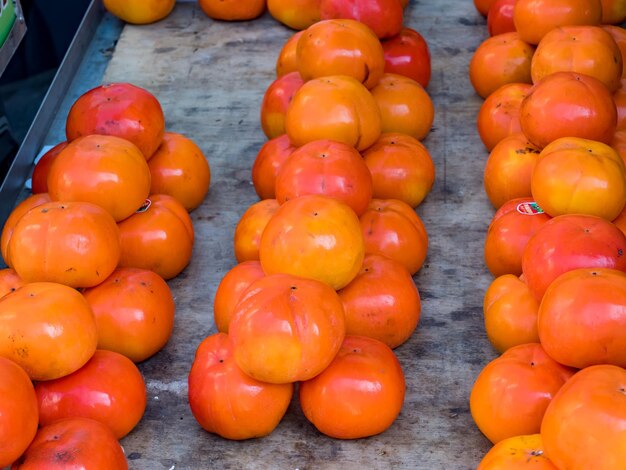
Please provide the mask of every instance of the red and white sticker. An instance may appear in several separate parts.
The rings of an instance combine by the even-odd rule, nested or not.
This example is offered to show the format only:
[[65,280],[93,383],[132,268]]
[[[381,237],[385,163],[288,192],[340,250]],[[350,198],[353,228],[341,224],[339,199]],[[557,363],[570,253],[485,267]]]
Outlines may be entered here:
[[536,215],[544,213],[543,209],[540,208],[536,202],[525,202],[518,204],[516,209],[520,214],[527,215]]

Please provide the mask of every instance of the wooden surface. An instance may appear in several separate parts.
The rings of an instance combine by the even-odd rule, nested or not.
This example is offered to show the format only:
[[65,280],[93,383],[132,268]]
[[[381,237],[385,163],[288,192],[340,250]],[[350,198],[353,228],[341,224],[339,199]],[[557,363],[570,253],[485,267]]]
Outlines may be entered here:
[[[148,388],[148,407],[141,423],[123,442],[132,469],[268,468],[289,469],[362,468],[473,469],[490,446],[472,422],[468,406],[469,391],[478,372],[495,354],[485,336],[482,320],[482,296],[491,279],[483,264],[482,247],[489,219],[493,213],[482,188],[482,169],[487,155],[476,133],[475,118],[481,102],[469,84],[467,69],[472,53],[486,35],[485,20],[476,13],[471,0],[412,1],[405,14],[405,24],[421,32],[428,42],[432,53],[433,76],[428,90],[437,109],[433,131],[425,142],[436,164],[437,178],[432,192],[418,210],[431,236],[427,262],[415,278],[422,297],[422,317],[417,331],[407,343],[396,349],[407,379],[406,401],[398,420],[382,435],[355,441],[332,440],[318,433],[304,418],[295,399],[279,427],[267,438],[234,443],[204,432],[196,423],[187,404],[187,377],[198,343],[215,330],[211,313],[214,294],[221,277],[235,264],[232,239],[236,223],[249,205],[258,201],[249,176],[252,163],[265,138],[260,128],[259,111],[264,91],[274,78],[274,64],[281,46],[292,32],[266,15],[252,22],[222,23],[208,19],[194,3],[179,3],[168,19],[149,26],[125,26],[103,77],[95,71],[81,82],[85,92],[90,81],[127,81],[146,88],[156,95],[164,109],[169,130],[184,133],[196,141],[204,151],[212,170],[212,185],[206,201],[192,215],[197,235],[193,260],[187,269],[171,283],[177,307],[174,335],[162,352],[140,365]],[[50,144],[62,139],[62,121],[74,96],[69,96],[50,135]]]

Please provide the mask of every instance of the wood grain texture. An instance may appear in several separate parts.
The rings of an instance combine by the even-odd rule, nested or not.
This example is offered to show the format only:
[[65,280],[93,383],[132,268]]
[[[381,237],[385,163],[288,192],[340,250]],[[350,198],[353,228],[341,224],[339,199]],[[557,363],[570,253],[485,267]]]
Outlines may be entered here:
[[192,264],[171,283],[177,306],[174,337],[160,354],[140,365],[148,386],[148,409],[138,428],[122,441],[132,469],[269,468],[292,469],[361,468],[474,469],[490,445],[473,424],[468,405],[470,389],[478,372],[495,355],[486,338],[482,320],[482,296],[491,279],[484,265],[482,251],[487,225],[493,213],[482,188],[482,171],[487,154],[477,134],[475,120],[481,101],[470,86],[467,70],[472,53],[487,34],[484,19],[477,14],[471,1],[442,0],[434,1],[413,1],[406,11],[405,24],[421,32],[431,47],[433,74],[429,90],[437,110],[432,133],[425,142],[436,164],[437,178],[432,192],[418,209],[431,237],[426,266],[414,277],[424,301],[420,326],[410,341],[396,350],[407,378],[407,398],[400,417],[385,434],[352,442],[333,440],[320,435],[304,418],[295,399],[282,423],[270,437],[246,442],[230,442],[204,432],[196,423],[187,404],[187,377],[198,343],[215,330],[212,318],[212,301],[220,279],[235,263],[232,238],[237,221],[249,205],[258,201],[249,176],[253,160],[265,139],[260,127],[259,110],[264,91],[274,78],[274,65],[281,45],[293,33],[266,15],[254,21],[235,23],[215,22],[204,15],[194,3],[178,4],[170,17],[151,26],[125,26],[103,81],[127,81],[149,89],[163,104],[168,130],[185,133],[203,149],[212,169],[212,186],[204,204],[192,213],[197,235]]

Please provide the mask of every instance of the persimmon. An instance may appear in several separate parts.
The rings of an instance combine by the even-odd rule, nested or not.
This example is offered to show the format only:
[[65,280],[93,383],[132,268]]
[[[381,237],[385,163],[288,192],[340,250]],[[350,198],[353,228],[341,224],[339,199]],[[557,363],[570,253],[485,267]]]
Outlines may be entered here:
[[38,426],[38,408],[34,388],[31,380],[22,367],[7,358],[0,357],[0,407],[0,467],[5,468],[20,457],[30,444],[35,436]]
[[490,151],[502,140],[506,137],[521,132],[520,117],[520,110],[522,101],[528,94],[533,85],[525,83],[510,83],[502,86],[489,95],[480,107],[477,118],[477,127],[479,135],[486,148]]
[[510,437],[499,442],[490,449],[478,465],[477,470],[498,470],[502,469],[513,470],[522,470],[531,468],[537,470],[558,470],[556,467],[545,454],[543,442],[540,434],[525,435]]
[[404,343],[418,326],[421,310],[421,303],[419,293],[408,270],[401,263],[379,255],[367,255],[364,259],[363,265],[360,271],[352,282],[338,292],[340,298],[343,304],[346,321],[346,335],[365,336],[379,340],[393,349]]
[[537,318],[539,303],[526,284],[517,276],[510,274],[505,274],[494,279],[485,292],[483,303],[483,308],[485,329],[488,338],[493,347],[501,354],[512,347],[528,343],[539,343],[539,337],[537,327]]
[[378,38],[371,29],[364,24],[354,19],[326,19],[309,26],[298,41],[296,52],[296,58],[298,69],[303,80],[307,81],[316,78],[341,75],[352,77],[369,89],[377,85],[384,71],[385,62],[383,48]]
[[292,152],[288,159],[284,162],[276,177],[275,188],[276,200],[281,204],[287,201],[304,195],[315,194],[324,195],[342,202],[351,208],[358,216],[365,211],[372,197],[373,190],[371,174],[360,153],[353,147],[347,144],[330,140],[315,140],[307,143]]
[[399,133],[384,133],[373,145],[363,152],[363,158],[372,176],[373,188],[373,197],[379,199],[396,199],[401,200],[412,207],[417,207],[424,199],[432,189],[435,179],[435,167],[431,156],[426,147],[414,137]]
[[274,80],[269,86],[265,92],[261,105],[260,116],[261,126],[263,131],[268,139],[272,139],[285,133],[285,116],[290,103],[296,91],[302,86],[304,82],[298,72],[294,71],[282,75]]
[[422,87],[427,88],[430,82],[431,74],[431,56],[427,41],[418,31],[407,27],[403,27],[398,34],[394,36],[382,41],[385,61],[385,73],[392,73],[404,76],[412,79],[418,82]]
[[626,130],[626,78],[622,78],[620,81],[620,85],[618,89],[613,93],[613,99],[616,107],[617,113],[617,120],[616,131],[622,130]]
[[[626,64],[626,30],[621,27],[613,25],[605,25],[601,25],[602,29],[603,29],[611,35],[618,46],[622,57],[622,64]],[[626,78],[626,66],[623,66],[622,74],[622,78]]]
[[537,299],[541,299],[549,285],[561,274],[579,268],[608,268],[626,271],[626,238],[619,228],[602,218],[588,215],[569,214],[556,217],[543,224],[529,241],[523,254],[522,261],[523,274],[529,287]]
[[510,83],[532,83],[531,74],[531,62],[535,48],[523,40],[517,32],[511,32],[498,35],[487,39],[481,43],[472,56],[469,66],[469,73],[470,81],[477,94],[483,98],[487,97],[501,86]]
[[295,30],[303,30],[316,23],[321,20],[320,11],[320,0],[267,0],[267,9],[272,17],[281,23]]
[[596,470],[619,470],[626,459],[626,440],[623,431],[626,420],[626,398],[624,394],[626,387],[626,372],[623,368],[611,365],[598,365],[586,368],[578,372],[565,384],[554,398],[546,411],[541,428],[541,434],[546,454],[557,468],[587,468]]
[[262,267],[267,274],[284,273],[315,279],[326,283],[335,289],[340,289],[354,279],[361,267],[364,255],[364,244],[358,217],[351,208],[341,202],[326,196],[318,195],[306,195],[285,202],[278,210],[266,226],[261,237],[259,252]]
[[181,134],[170,132],[165,132],[162,143],[148,162],[151,177],[150,194],[164,194],[172,196],[182,204],[187,211],[191,212],[201,204],[209,191],[211,179],[210,165],[202,151],[193,140]]
[[265,276],[265,274],[258,260],[251,260],[241,262],[229,270],[221,280],[215,292],[213,308],[215,325],[218,331],[224,333],[228,333],[230,322],[234,314],[236,306],[242,296],[251,284],[255,281]]
[[626,19],[626,3],[620,0],[601,0],[602,8],[602,16],[601,23],[604,25],[617,25],[624,22]]
[[611,148],[616,151],[626,166],[626,130],[617,129],[614,134],[610,144]]
[[302,410],[307,419],[323,434],[337,439],[357,439],[382,433],[391,426],[400,412],[404,401],[406,384],[400,363],[391,349],[383,343],[372,338],[357,336],[346,336],[337,354],[330,365],[317,376],[300,384],[299,399]]
[[596,78],[572,72],[555,72],[534,85],[522,103],[520,111],[520,120],[522,131],[531,142],[538,147],[543,148],[556,139],[563,137],[577,137],[609,143],[613,135],[617,122],[617,114],[612,95],[605,85]]
[[473,0],[474,5],[476,9],[481,15],[486,17],[491,6],[497,0]]
[[175,305],[172,294],[166,282],[157,274],[149,270],[130,268],[117,268],[107,279],[97,286],[84,290],[83,295],[92,309],[98,330],[98,348],[116,352],[124,355],[134,362],[140,362],[150,357],[162,349],[170,338],[174,324]]
[[58,282],[73,287],[90,287],[98,284],[111,274],[120,260],[121,249],[119,231],[112,216],[99,206],[85,202],[49,202],[37,206],[30,210],[17,221],[8,245],[8,256],[14,269],[25,282],[44,281]]
[[541,208],[551,216],[573,213],[595,215],[611,221],[617,217],[626,203],[626,169],[623,161],[616,151],[607,145],[600,142],[572,137],[564,137],[554,141],[542,150],[537,160],[531,176],[531,190],[534,198]]
[[293,395],[293,383],[275,384],[262,382],[247,375],[238,367],[234,359],[234,347],[227,334],[219,333],[206,337],[197,348],[188,378],[188,400],[194,417],[205,430],[231,440],[241,440],[265,436],[271,433],[279,423],[286,411]]
[[242,262],[252,260],[259,260],[259,248],[262,234],[270,219],[274,216],[280,205],[276,199],[265,199],[254,204],[247,209],[242,216],[235,227],[234,240],[234,250],[235,256],[238,262]]
[[144,206],[130,217],[119,223],[119,228],[121,248],[119,267],[131,267],[152,270],[167,280],[176,276],[190,263],[195,236],[191,219],[186,210],[175,198],[167,195],[151,195]]
[[625,207],[617,218],[612,221],[613,224],[617,227],[624,233],[626,234],[626,205]]
[[516,30],[513,17],[515,4],[517,0],[496,0],[491,5],[487,14],[487,23],[489,35],[493,36],[504,33],[515,32]]
[[514,10],[514,24],[522,39],[531,44],[539,44],[540,40],[549,32],[555,28],[566,25],[597,25],[601,23],[602,15],[602,7],[601,0],[517,0]]
[[0,298],[16,290],[20,287],[26,284],[13,269],[9,268],[4,269],[0,269]]
[[317,280],[299,277],[288,274],[269,274],[252,283],[237,304],[229,326],[229,335],[232,341],[234,358],[238,366],[248,375],[258,380],[271,383],[286,383],[311,379],[327,368],[341,347],[345,334],[345,321],[343,307],[338,295],[330,286]]
[[400,0],[370,0],[366,1],[354,0],[320,0],[320,15],[322,20],[349,18],[360,22],[366,25],[375,33],[377,37],[382,39],[392,37],[399,33],[402,27],[403,19],[403,7]]
[[[72,466],[76,468],[86,468],[116,470],[128,470],[128,464],[122,447],[110,429],[101,422],[86,418],[67,418],[55,422],[39,429],[34,439],[23,455],[11,466],[12,470],[37,470],[45,468],[55,468]],[[58,463],[61,458],[62,464]]]
[[253,19],[261,15],[267,6],[265,0],[197,0],[202,11],[209,17],[216,20],[229,21],[240,21]]
[[275,199],[275,184],[276,176],[285,161],[297,147],[292,144],[286,133],[282,135],[269,140],[262,145],[256,157],[252,166],[252,181],[257,195],[262,199]]
[[79,137],[91,134],[112,135],[128,140],[137,146],[146,159],[150,158],[160,144],[165,130],[165,122],[163,113],[160,103],[152,93],[140,87],[127,83],[112,83],[98,86],[81,95],[73,104],[67,116],[66,127],[67,140],[71,141]]
[[533,83],[537,83],[547,76],[556,72],[567,71],[594,77],[604,83],[610,92],[614,92],[619,86],[619,82],[622,76],[623,66],[621,52],[612,36],[599,26],[572,26],[562,26],[548,32],[540,41],[531,62],[531,74]]
[[61,419],[79,417],[94,419],[108,426],[118,440],[124,437],[135,427],[143,415],[146,405],[146,387],[141,373],[135,364],[124,355],[111,351],[97,349],[91,359],[78,370],[64,377],[37,383],[35,389],[39,410],[39,418],[40,426],[45,426]]
[[371,91],[380,111],[381,119],[381,129],[383,133],[395,132],[410,135],[422,141],[429,133],[434,120],[435,111],[433,103],[429,95],[420,84],[410,78],[395,74],[385,73],[378,84]]
[[68,145],[68,141],[63,141],[54,146],[50,149],[39,159],[34,167],[31,180],[32,193],[35,194],[44,193],[48,192],[47,183],[47,177],[50,167],[58,154]]
[[12,360],[24,368],[32,380],[50,380],[70,374],[84,365],[94,354],[97,344],[97,328],[91,308],[83,296],[74,289],[61,284],[45,282],[32,282],[0,298],[0,355]]
[[3,227],[0,239],[0,246],[2,257],[7,266],[11,267],[12,265],[8,252],[9,242],[14,230],[15,226],[19,219],[31,209],[52,201],[47,193],[38,193],[27,197],[14,208],[5,222]]
[[373,199],[367,210],[360,218],[360,223],[365,245],[365,253],[383,255],[402,263],[409,271],[413,275],[420,269],[426,257],[428,248],[428,236],[424,224],[412,208],[402,201],[393,199]]
[[150,193],[151,179],[150,170],[144,156],[135,145],[125,139],[108,135],[88,135],[75,139],[57,156],[48,173],[47,184],[50,197],[53,201],[69,202],[73,201],[88,202],[102,207],[109,212],[116,221],[120,221],[128,217],[138,209]]
[[377,103],[368,90],[356,79],[346,76],[329,76],[323,78],[308,80],[296,93],[287,111],[285,124],[286,132],[293,145],[300,146],[313,140],[330,139],[351,145],[360,151],[366,149],[378,139],[381,131],[381,118]]
[[304,31],[298,31],[291,36],[284,44],[281,49],[278,56],[275,67],[276,71],[276,76],[279,77],[291,72],[298,72],[297,55],[297,44]]
[[506,274],[511,274],[518,276],[522,274],[522,261],[523,253],[530,239],[551,217],[547,214],[535,203],[531,197],[524,197],[510,200],[501,206],[493,217],[486,234],[484,246],[484,255],[486,266],[494,276],[500,276]]
[[539,433],[544,413],[551,400],[567,380],[574,374],[575,370],[561,364],[550,357],[539,343],[529,343],[512,347],[486,365],[476,378],[470,394],[470,411],[475,423],[482,433],[494,444],[514,436]]
[[103,0],[103,4],[107,11],[126,22],[134,24],[149,24],[163,19],[168,16],[176,4],[176,0]]

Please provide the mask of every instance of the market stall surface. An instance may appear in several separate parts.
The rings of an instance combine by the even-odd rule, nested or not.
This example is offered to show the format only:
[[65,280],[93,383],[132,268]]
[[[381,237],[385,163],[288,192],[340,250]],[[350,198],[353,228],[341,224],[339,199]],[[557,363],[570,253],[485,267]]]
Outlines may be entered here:
[[294,33],[267,15],[250,22],[215,22],[202,13],[196,3],[178,3],[171,15],[161,22],[144,26],[125,25],[106,15],[87,56],[45,141],[51,145],[64,139],[64,119],[73,100],[89,88],[103,82],[130,82],[150,90],[162,103],[169,131],[185,133],[201,147],[212,167],[212,185],[205,202],[191,214],[197,235],[192,262],[182,274],[170,282],[177,306],[174,334],[165,349],[139,366],[147,383],[148,403],[145,415],[136,429],[122,441],[131,469],[271,468],[282,469],[369,468],[474,469],[490,445],[473,424],[468,403],[472,383],[483,366],[496,355],[483,332],[482,297],[491,279],[484,265],[482,252],[487,226],[493,212],[483,191],[482,174],[487,154],[478,137],[474,120],[482,101],[475,95],[468,78],[468,65],[474,50],[487,34],[484,19],[479,16],[470,0],[440,0],[436,1],[412,1],[405,13],[405,25],[419,31],[430,44],[433,72],[428,90],[436,107],[435,123],[426,143],[436,165],[437,177],[433,190],[417,211],[429,231],[430,243],[426,264],[414,278],[423,299],[420,325],[409,341],[395,350],[406,374],[407,392],[404,407],[396,422],[382,435],[347,442],[322,436],[304,417],[295,398],[281,424],[269,437],[241,442],[228,441],[203,431],[193,418],[187,400],[187,378],[197,345],[215,331],[212,308],[215,291],[223,275],[236,264],[232,240],[236,223],[247,208],[258,200],[251,182],[251,165],[265,138],[260,128],[259,111],[264,91],[275,77],[275,62],[282,44]]

